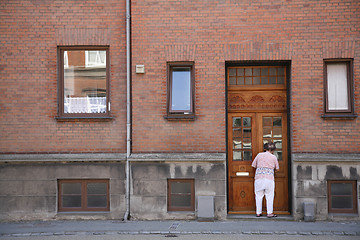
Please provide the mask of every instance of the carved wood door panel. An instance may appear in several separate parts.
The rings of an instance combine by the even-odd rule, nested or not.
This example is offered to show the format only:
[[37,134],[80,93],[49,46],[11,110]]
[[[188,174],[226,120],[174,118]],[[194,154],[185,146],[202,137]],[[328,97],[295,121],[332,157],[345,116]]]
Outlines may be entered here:
[[[288,213],[288,177],[287,154],[287,130],[286,113],[262,113],[256,112],[252,113],[228,113],[228,157],[229,213],[255,213],[254,178],[255,169],[251,167],[251,163],[257,154],[263,151],[263,145],[269,141],[273,141],[277,147],[275,154],[278,157],[280,169],[275,175],[275,190],[274,211],[278,213]],[[263,210],[266,210],[265,204]]]

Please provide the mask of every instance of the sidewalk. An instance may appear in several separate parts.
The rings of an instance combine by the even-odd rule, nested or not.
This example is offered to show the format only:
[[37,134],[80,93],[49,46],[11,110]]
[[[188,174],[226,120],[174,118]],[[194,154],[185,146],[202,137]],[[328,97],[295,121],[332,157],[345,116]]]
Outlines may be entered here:
[[189,221],[129,221],[125,222],[118,220],[103,220],[81,221],[40,221],[5,223],[0,223],[0,237],[50,236],[63,235],[90,235],[143,234],[175,235],[186,234],[236,234],[279,235],[345,235],[360,236],[360,221],[336,222],[304,222],[269,219],[243,220],[234,220],[207,222]]

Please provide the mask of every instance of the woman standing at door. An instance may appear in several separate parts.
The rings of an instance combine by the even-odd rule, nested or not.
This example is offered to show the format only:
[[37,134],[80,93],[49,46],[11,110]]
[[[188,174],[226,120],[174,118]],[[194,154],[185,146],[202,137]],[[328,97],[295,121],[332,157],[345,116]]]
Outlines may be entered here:
[[252,167],[256,168],[255,177],[255,181],[254,185],[255,189],[256,209],[256,216],[260,218],[262,211],[262,202],[264,195],[266,196],[267,212],[267,218],[277,217],[273,212],[273,205],[275,184],[274,179],[274,169],[279,170],[279,164],[277,158],[274,154],[276,147],[272,141],[264,145],[265,152],[259,153],[255,158],[252,164]]

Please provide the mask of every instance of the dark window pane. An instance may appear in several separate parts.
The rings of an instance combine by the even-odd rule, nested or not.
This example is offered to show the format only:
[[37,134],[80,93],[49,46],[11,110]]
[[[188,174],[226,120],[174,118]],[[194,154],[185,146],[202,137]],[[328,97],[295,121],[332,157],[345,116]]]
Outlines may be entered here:
[[351,183],[332,183],[331,186],[331,194],[334,195],[352,195],[353,188]]
[[261,68],[261,76],[268,76],[268,68]]
[[259,77],[253,77],[253,84],[255,85],[256,84],[257,85],[261,83],[261,78]]
[[174,193],[189,193],[190,195],[191,191],[191,183],[189,182],[171,182],[171,191],[172,195]]
[[237,76],[244,76],[244,68],[240,68],[238,69],[237,70]]
[[280,76],[280,77],[277,78],[277,83],[280,84],[284,84],[285,82],[285,77]]
[[62,193],[63,195],[70,194],[81,194],[81,183],[63,183],[61,184],[62,188]]
[[245,83],[244,84],[244,80],[245,82],[244,77],[238,77],[237,80],[237,85],[244,85]]
[[261,77],[261,84],[268,84],[268,77]]
[[63,196],[62,199],[62,207],[66,208],[68,207],[72,208],[70,207],[81,207],[81,196]]
[[106,207],[107,205],[107,197],[105,196],[88,196],[87,199],[87,207]]
[[232,85],[236,85],[236,77],[230,77],[229,80],[229,84]]
[[260,68],[253,68],[253,76],[260,76]]
[[245,76],[252,76],[252,68],[246,68],[245,71]]
[[248,85],[252,85],[252,77],[245,77],[245,84]]
[[191,207],[191,196],[189,195],[171,195],[171,206],[174,207]]
[[350,197],[332,197],[332,208],[348,209],[352,209],[353,207],[353,200],[352,196],[348,196]]
[[276,76],[276,68],[269,68],[269,75],[272,76]]
[[276,77],[270,77],[269,80],[269,84],[276,84]]
[[229,76],[236,76],[236,69],[232,68],[230,68],[229,71]]
[[278,76],[284,76],[285,74],[285,67],[279,67],[278,70]]
[[87,193],[90,194],[107,194],[107,184],[105,183],[88,183],[87,186]]

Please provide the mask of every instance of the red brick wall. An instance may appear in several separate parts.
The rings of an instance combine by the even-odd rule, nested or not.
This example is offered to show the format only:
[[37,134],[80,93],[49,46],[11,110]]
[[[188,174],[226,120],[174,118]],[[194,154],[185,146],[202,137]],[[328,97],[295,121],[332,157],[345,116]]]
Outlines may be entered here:
[[[1,80],[0,115],[0,152],[7,153],[53,152],[125,152],[126,146],[126,76],[125,27],[125,0],[68,1],[35,0],[31,1],[0,1],[0,76]],[[57,46],[76,46],[79,45],[110,45],[111,70],[110,81],[111,108],[113,120],[105,122],[83,121],[67,121],[61,122],[56,120],[57,112]]]
[[[192,1],[188,0],[133,0],[132,5],[132,65],[133,127],[133,152],[226,152],[225,61],[264,60],[291,60],[290,106],[291,134],[292,152],[360,152],[360,118],[345,120],[323,119],[323,59],[330,58],[354,58],[355,111],[359,114],[360,106],[360,5],[359,1],[286,0],[262,0],[252,1],[230,0],[225,1],[209,0]],[[194,61],[196,70],[195,79],[196,96],[195,105],[196,121],[169,121],[163,118],[166,114],[166,65],[167,61]],[[135,74],[135,64],[145,64],[145,74]]]

